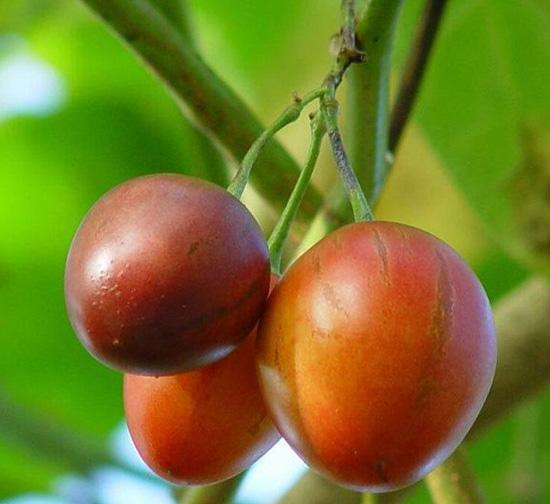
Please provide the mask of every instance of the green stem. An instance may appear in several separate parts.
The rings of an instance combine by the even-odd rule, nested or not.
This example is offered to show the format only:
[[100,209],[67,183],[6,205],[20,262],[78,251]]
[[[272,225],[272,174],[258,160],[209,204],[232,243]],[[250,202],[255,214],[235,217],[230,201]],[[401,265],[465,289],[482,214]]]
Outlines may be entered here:
[[190,42],[193,40],[191,25],[189,21],[188,10],[188,0],[151,0],[151,2],[166,18],[178,31],[184,40]]
[[[249,147],[264,129],[247,106],[224,81],[219,78],[160,12],[146,0],[83,0],[103,18],[158,75],[167,85],[178,99],[191,110],[200,124],[215,135],[236,159],[242,159]],[[278,142],[272,142],[267,148],[252,177],[252,181],[260,192],[269,199],[276,209],[282,210],[299,174],[299,167]],[[306,194],[297,219],[303,223],[311,219],[322,201],[319,195],[311,186]]]
[[[347,72],[350,89],[347,104],[346,131],[349,136],[349,149],[351,164],[359,169],[359,181],[366,190],[368,201],[376,203],[380,189],[386,168],[385,161],[387,137],[387,100],[389,89],[390,64],[393,45],[393,32],[399,16],[403,0],[371,0],[363,11],[357,25],[356,36],[360,50],[368,45],[367,62],[363,65],[356,65]],[[344,192],[338,187],[329,196],[315,217],[299,249],[303,251],[312,243],[332,230],[342,225],[342,221],[349,221],[348,205]],[[366,44],[365,39],[370,35],[370,44]],[[383,111],[383,115],[377,116],[379,111]],[[388,25],[393,28],[388,32]]]
[[481,490],[476,480],[474,472],[470,466],[465,448],[459,447],[446,461],[429,474],[426,478],[426,482],[434,504],[483,504],[484,500]]
[[179,500],[179,504],[223,504],[231,502],[236,492],[246,473],[241,474],[228,480],[212,485],[197,487],[191,487],[185,491]]
[[332,93],[322,98],[322,109],[328,136],[331,144],[333,154],[345,189],[353,211],[354,218],[356,222],[365,221],[369,221],[374,219],[373,213],[347,156],[339,130],[337,121],[338,113],[338,105]]
[[387,167],[386,154],[388,149],[389,83],[391,68],[391,60],[395,31],[403,0],[372,0],[357,26],[356,38],[359,49],[367,54],[367,64],[353,66],[347,74],[346,134],[349,141],[348,150],[351,161],[356,170],[360,182],[370,202],[375,203],[385,182]]
[[325,129],[322,115],[318,110],[311,120],[311,140],[308,152],[306,158],[306,162],[290,197],[268,241],[271,259],[271,264],[272,270],[277,276],[281,276],[281,263],[283,248],[291,226],[304,195],[305,191],[308,186],[318,158]]
[[238,198],[241,197],[250,177],[252,168],[258,159],[260,154],[274,135],[286,126],[298,119],[305,106],[322,96],[325,90],[321,88],[310,92],[302,98],[296,97],[293,103],[286,108],[270,127],[263,132],[252,145],[245,155],[239,168],[234,178],[226,190]]

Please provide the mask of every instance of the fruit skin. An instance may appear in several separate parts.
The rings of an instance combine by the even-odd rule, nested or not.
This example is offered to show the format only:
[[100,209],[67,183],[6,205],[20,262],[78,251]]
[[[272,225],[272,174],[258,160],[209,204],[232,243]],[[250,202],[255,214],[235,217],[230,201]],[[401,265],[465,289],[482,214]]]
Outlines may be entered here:
[[151,469],[160,476],[177,484],[203,485],[218,482],[239,474],[270,449],[281,438],[268,415],[259,387],[255,370],[255,349],[256,329],[234,352],[222,360],[203,368],[179,375],[159,378],[130,375],[124,375],[124,400],[127,422],[133,440],[141,456]]
[[268,407],[281,434],[305,461],[316,470],[343,485],[361,491],[380,492],[394,490],[416,482],[449,456],[463,439],[480,411],[492,383],[496,361],[495,331],[488,300],[475,275],[451,248],[433,236],[420,230],[396,223],[370,222],[345,226],[323,239],[294,263],[273,292],[260,324],[257,348],[257,365],[260,382]]
[[175,174],[157,174],[133,179],[111,190],[92,207],[75,235],[68,257],[65,275],[65,293],[69,318],[81,342],[96,358],[110,367],[135,374],[164,375],[190,370],[216,361],[229,354],[255,326],[265,304],[269,286],[269,262],[266,242],[258,225],[245,206],[223,189],[202,180]]

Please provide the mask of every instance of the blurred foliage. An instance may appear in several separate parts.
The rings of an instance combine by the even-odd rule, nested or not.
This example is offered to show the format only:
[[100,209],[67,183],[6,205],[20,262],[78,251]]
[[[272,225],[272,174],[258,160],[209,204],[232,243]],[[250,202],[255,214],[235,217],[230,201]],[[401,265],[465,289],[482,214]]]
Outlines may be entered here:
[[[532,158],[529,143],[523,142],[525,124],[536,125],[536,135],[548,138],[550,110],[550,36],[550,8],[548,3],[525,0],[480,0],[476,1],[451,2],[423,89],[417,104],[417,118],[435,149],[470,202],[487,224],[492,236],[523,262],[550,272],[550,251],[537,249],[529,238],[530,232],[523,227],[530,224],[518,219],[527,203],[525,198],[517,198],[512,183],[517,171],[525,170],[524,161]],[[546,180],[550,178],[550,161],[546,156],[546,165],[540,168]],[[549,191],[547,182],[545,196],[547,202]]]
[[[157,80],[101,23],[76,1],[2,0],[0,11],[0,66],[7,57],[27,52],[44,60],[58,72],[67,87],[67,103],[50,115],[42,117],[20,116],[0,122],[0,388],[36,413],[51,418],[85,436],[104,441],[122,416],[119,375],[95,363],[77,342],[66,318],[63,297],[63,266],[72,235],[88,208],[99,196],[114,185],[141,173],[173,171],[202,176],[222,185],[228,181],[227,162],[214,143],[191,123]],[[465,0],[452,2],[409,129],[379,209],[381,216],[425,227],[451,243],[473,263],[492,300],[498,299],[534,270],[549,268],[548,248],[535,248],[525,228],[531,220],[529,197],[536,191],[538,204],[548,205],[549,161],[541,145],[547,145],[550,98],[548,21],[550,10],[543,0]],[[262,1],[189,0],[193,31],[207,60],[267,121],[287,103],[292,92],[306,90],[317,84],[329,65],[328,40],[337,29],[338,4],[334,0]],[[527,421],[537,437],[530,441],[538,475],[542,502],[550,501],[550,487],[541,475],[550,473],[550,432],[542,427],[550,412],[550,397],[547,393],[535,404],[536,418],[520,413],[500,425],[471,449],[473,461],[491,503],[534,502],[516,496],[521,482],[511,489],[513,465],[505,460],[528,459],[517,442]],[[0,430],[0,496],[46,489],[54,476],[68,469],[38,455]],[[396,55],[396,81],[422,1],[408,0],[400,27]],[[303,157],[309,133],[302,123],[280,135],[291,151]],[[332,180],[332,163],[325,155],[316,180]],[[12,45],[13,34],[26,41]],[[414,502],[427,502],[421,493]]]

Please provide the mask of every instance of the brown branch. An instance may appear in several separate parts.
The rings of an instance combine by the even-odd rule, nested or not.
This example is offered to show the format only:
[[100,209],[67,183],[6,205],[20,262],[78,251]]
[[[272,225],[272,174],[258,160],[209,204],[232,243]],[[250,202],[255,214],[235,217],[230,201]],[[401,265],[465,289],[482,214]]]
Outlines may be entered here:
[[401,80],[400,87],[393,107],[391,116],[388,146],[390,152],[395,152],[404,130],[409,119],[425,73],[434,42],[438,32],[448,0],[427,0],[422,17],[422,21],[417,30],[410,54],[409,54]]

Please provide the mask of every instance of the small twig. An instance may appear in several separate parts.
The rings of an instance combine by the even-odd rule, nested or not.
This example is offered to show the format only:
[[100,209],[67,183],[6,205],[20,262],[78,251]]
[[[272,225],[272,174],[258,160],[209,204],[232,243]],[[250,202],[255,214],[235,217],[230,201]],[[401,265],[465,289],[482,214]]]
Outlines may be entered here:
[[355,0],[343,0],[341,5],[343,24],[341,32],[343,46],[348,48],[355,49],[356,45],[355,40]]
[[355,0],[342,0],[341,8],[342,26],[340,34],[341,34],[340,57],[346,60],[347,64],[355,62],[359,63],[366,61],[366,54],[358,49],[356,42],[356,25],[355,4]]
[[388,147],[391,152],[395,151],[411,114],[423,78],[436,36],[440,26],[448,0],[427,0],[422,17],[422,21],[418,29],[402,76],[399,90],[393,107],[391,116]]

